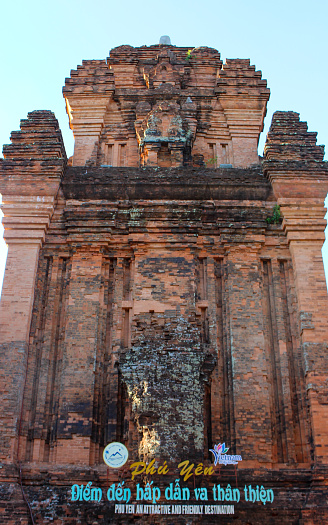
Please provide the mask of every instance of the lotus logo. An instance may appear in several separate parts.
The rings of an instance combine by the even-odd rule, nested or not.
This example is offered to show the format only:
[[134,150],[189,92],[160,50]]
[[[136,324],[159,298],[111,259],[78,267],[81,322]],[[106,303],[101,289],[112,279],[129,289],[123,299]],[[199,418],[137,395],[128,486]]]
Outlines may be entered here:
[[224,454],[230,449],[225,447],[225,443],[221,444],[219,443],[218,445],[214,445],[214,449],[208,449],[213,453],[214,457],[214,465],[216,466],[219,460],[220,455]]
[[239,455],[225,455],[229,449],[230,448],[226,448],[225,443],[222,444],[220,443],[216,445],[214,445],[214,449],[208,449],[213,453],[214,457],[214,465],[216,466],[218,463],[227,465],[228,464],[238,464],[238,461],[242,461],[242,457]]

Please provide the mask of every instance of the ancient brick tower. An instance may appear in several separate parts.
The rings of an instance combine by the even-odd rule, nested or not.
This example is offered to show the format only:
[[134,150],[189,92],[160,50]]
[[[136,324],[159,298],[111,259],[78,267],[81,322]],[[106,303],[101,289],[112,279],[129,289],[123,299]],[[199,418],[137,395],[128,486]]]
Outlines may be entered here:
[[[29,515],[19,485],[20,477],[36,523],[131,523],[135,517],[114,517],[110,503],[70,502],[70,486],[91,481],[101,488],[125,476],[128,485],[128,470],[107,472],[101,456],[104,446],[114,440],[126,444],[132,461],[167,461],[176,479],[175,465],[184,459],[210,466],[212,445],[223,442],[243,459],[238,468],[238,484],[262,485],[274,490],[276,500],[270,505],[238,503],[233,523],[327,523],[328,445],[328,300],[321,256],[325,224],[323,203],[328,190],[328,166],[323,160],[323,149],[295,112],[275,112],[262,159],[258,158],[257,147],[269,96],[265,81],[248,60],[229,60],[223,65],[216,49],[161,45],[137,48],[122,46],[112,50],[107,60],[84,61],[65,83],[64,94],[75,139],[74,156],[67,161],[59,125],[50,111],[33,111],[11,137],[11,145],[4,146],[4,160],[0,161],[0,190],[3,195],[5,237],[9,250],[0,311],[1,479],[0,506],[2,523],[13,524]],[[217,517],[180,517],[167,523],[217,523]],[[202,483],[235,483],[234,475],[222,479],[222,469]],[[144,516],[142,523],[166,523],[164,516],[158,521]]]

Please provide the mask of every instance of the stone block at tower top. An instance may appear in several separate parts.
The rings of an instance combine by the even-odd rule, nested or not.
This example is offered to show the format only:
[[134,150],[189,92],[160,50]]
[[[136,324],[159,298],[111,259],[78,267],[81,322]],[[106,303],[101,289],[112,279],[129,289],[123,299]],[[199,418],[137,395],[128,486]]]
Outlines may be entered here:
[[248,59],[228,59],[224,65],[217,50],[207,47],[189,48],[170,45],[167,39],[158,45],[135,47],[124,45],[112,49],[107,60],[85,60],[66,80],[63,91],[72,128],[75,136],[75,147],[72,162],[73,166],[123,166],[128,167],[149,166],[172,167],[203,165],[214,168],[226,165],[244,168],[258,163],[257,148],[270,93],[265,80]]

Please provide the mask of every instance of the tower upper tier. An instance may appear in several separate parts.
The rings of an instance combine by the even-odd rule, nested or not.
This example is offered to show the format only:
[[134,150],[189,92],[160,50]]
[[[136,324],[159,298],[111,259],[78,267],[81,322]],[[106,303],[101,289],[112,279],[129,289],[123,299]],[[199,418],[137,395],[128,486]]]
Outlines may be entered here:
[[257,148],[270,92],[265,81],[249,60],[227,59],[224,65],[217,50],[206,47],[192,48],[161,44],[136,48],[126,45],[112,49],[107,60],[88,60],[71,73],[71,77],[67,79],[63,90],[70,122],[75,138],[75,147],[72,162],[75,166],[89,165],[102,166],[153,166],[176,167],[184,165],[206,165],[211,168],[229,164],[235,167],[247,167],[258,162]]

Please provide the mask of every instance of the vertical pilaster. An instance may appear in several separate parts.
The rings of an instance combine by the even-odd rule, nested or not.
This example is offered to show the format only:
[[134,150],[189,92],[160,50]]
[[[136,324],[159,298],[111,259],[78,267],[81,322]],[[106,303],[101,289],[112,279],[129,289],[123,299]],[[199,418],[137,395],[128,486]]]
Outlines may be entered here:
[[328,165],[323,161],[324,147],[316,145],[316,133],[307,132],[307,123],[300,122],[298,113],[286,112],[276,112],[273,117],[265,148],[264,172],[271,182],[283,220],[282,225],[286,234],[291,255],[298,306],[302,365],[304,370],[308,404],[310,412],[315,462],[328,464],[328,385],[327,381],[328,369],[328,299],[321,252],[321,248],[325,238],[324,231],[326,225],[324,203],[328,188]]
[[325,278],[321,254],[323,239],[316,241],[313,236],[309,235],[307,242],[294,240],[289,241],[295,275],[295,280],[300,316],[301,344],[306,381],[306,389],[311,409],[312,429],[317,461],[322,462],[328,462],[328,412],[327,408],[328,398],[328,386],[327,382],[328,370],[328,361],[327,357],[328,345],[328,302]]
[[229,299],[229,334],[231,353],[231,367],[234,413],[235,446],[240,454],[247,458],[247,464],[258,463],[271,463],[272,459],[271,444],[271,420],[268,379],[268,375],[263,328],[262,302],[258,247],[254,245],[246,244],[242,246],[231,246],[227,253],[227,265],[228,269],[227,284]]
[[0,430],[2,437],[1,461],[11,461],[14,457],[14,451],[19,425],[26,372],[29,335],[36,272],[39,250],[39,243],[33,243],[25,245],[19,244],[9,244],[5,276],[2,293],[0,311],[0,367],[1,403]]
[[[87,250],[80,249],[72,256],[72,264],[68,305],[66,313],[65,346],[61,378],[61,385],[57,431],[57,449],[56,460],[60,463],[82,462],[88,464],[89,460],[92,425],[93,402],[97,353],[97,342],[99,315],[102,299],[101,294],[102,278],[102,256],[99,251],[88,248]],[[74,454],[71,445],[72,439],[74,444]]]
[[[37,460],[37,454],[39,451],[39,459],[46,461],[54,461],[56,456],[56,436],[60,394],[61,376],[63,365],[63,354],[65,343],[65,330],[66,312],[68,304],[70,275],[70,260],[66,257],[56,257],[54,261],[47,308],[47,313],[45,337],[43,341],[43,355],[44,363],[42,366],[43,374],[40,380],[40,389],[37,408],[39,419],[39,427],[42,427],[42,434],[36,433],[36,439],[33,449],[33,459]],[[38,452],[38,438],[40,438],[40,448]]]
[[58,123],[53,114],[48,111],[37,111],[28,114],[28,118],[21,121],[21,130],[11,134],[11,144],[3,147],[4,160],[1,164],[0,169],[4,233],[5,240],[8,244],[8,254],[0,308],[0,403],[2,408],[0,420],[2,440],[0,450],[0,455],[3,461],[12,461],[19,448],[17,438],[21,426],[23,390],[26,381],[31,317],[34,298],[35,281],[40,249],[53,213],[57,194],[64,167],[66,156]]

